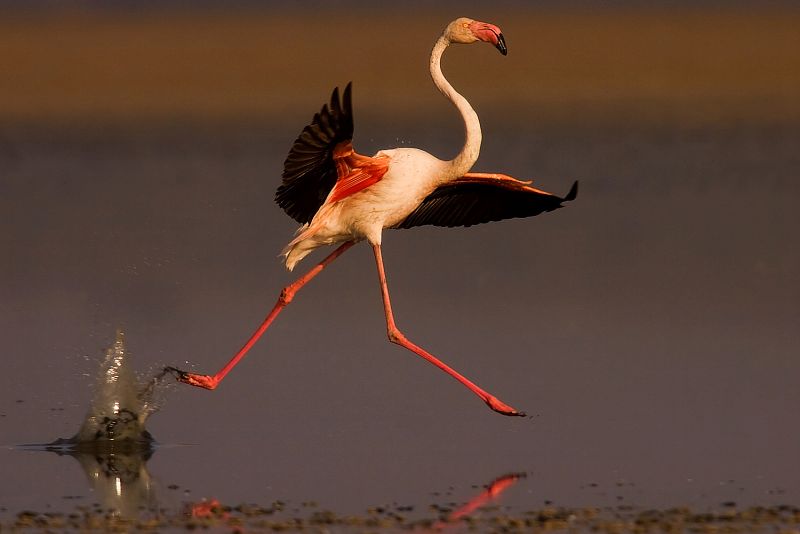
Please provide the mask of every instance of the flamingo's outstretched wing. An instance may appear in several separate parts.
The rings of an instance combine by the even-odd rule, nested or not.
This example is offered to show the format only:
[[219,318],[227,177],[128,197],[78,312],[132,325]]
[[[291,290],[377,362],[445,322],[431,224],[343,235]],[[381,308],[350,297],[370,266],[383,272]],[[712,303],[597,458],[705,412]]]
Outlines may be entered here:
[[340,101],[338,87],[333,90],[330,103],[323,106],[320,112],[315,114],[310,124],[305,127],[294,143],[284,163],[282,182],[275,195],[275,201],[287,214],[300,223],[310,222],[333,188],[338,179],[335,148],[342,143],[349,145],[352,139],[354,129],[351,96],[351,83],[347,84]]
[[578,184],[577,180],[564,198],[529,186],[530,182],[524,182],[503,174],[469,173],[464,176],[440,186],[424,199],[420,205],[395,227],[404,228],[426,225],[449,227],[467,226],[512,218],[529,217],[560,208],[564,202],[576,199]]

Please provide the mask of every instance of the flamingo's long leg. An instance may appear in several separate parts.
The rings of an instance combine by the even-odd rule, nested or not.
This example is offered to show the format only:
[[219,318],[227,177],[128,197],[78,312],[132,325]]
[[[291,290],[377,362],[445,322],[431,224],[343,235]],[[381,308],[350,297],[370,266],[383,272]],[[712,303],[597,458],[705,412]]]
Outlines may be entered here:
[[175,374],[178,380],[191,385],[213,390],[249,351],[268,328],[280,312],[293,300],[294,296],[301,288],[318,274],[327,266],[347,250],[354,245],[355,241],[348,241],[340,246],[305,274],[289,285],[283,288],[275,305],[261,324],[241,348],[219,372],[212,376],[208,375],[202,375],[179,370],[169,366],[164,370]]
[[428,352],[408,340],[405,336],[396,326],[392,311],[380,245],[372,244],[378,271],[386,319],[388,336],[390,341],[402,346],[418,355],[445,372],[457,380],[480,398],[493,410],[506,416],[525,416],[525,414],[506,404],[487,392]]

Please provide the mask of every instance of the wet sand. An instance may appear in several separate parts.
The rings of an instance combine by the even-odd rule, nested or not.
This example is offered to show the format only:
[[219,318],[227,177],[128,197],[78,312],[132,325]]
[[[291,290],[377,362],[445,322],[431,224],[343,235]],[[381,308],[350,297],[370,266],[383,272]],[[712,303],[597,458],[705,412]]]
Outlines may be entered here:
[[772,533],[794,534],[800,530],[800,508],[789,506],[738,508],[735,503],[724,503],[715,511],[698,511],[687,508],[643,509],[627,506],[612,508],[565,508],[552,506],[532,509],[519,513],[508,513],[499,506],[489,506],[472,515],[456,519],[447,518],[452,503],[430,505],[426,511],[419,512],[412,506],[397,505],[372,507],[357,515],[339,515],[312,502],[290,503],[280,501],[264,504],[244,504],[228,507],[213,500],[193,506],[187,505],[183,512],[172,515],[168,512],[152,517],[137,519],[121,517],[111,510],[80,506],[68,513],[19,512],[14,519],[0,523],[0,529],[51,530],[67,530],[121,532],[136,530],[148,531],[166,529],[194,530],[221,529],[237,532],[388,532],[412,530],[418,532],[563,532],[576,533],[593,532],[607,534],[662,532],[688,532],[703,534],[724,532],[729,534]]

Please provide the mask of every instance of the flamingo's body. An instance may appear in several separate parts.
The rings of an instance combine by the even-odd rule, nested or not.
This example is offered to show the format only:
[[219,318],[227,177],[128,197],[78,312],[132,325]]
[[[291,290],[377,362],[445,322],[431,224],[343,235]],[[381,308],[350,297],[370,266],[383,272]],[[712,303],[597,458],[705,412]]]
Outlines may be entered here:
[[381,252],[382,231],[388,228],[409,228],[422,225],[465,226],[515,217],[526,217],[560,208],[562,202],[575,199],[578,183],[562,198],[532,187],[527,183],[505,175],[469,172],[478,157],[482,137],[477,115],[465,98],[455,91],[442,74],[440,64],[442,54],[450,43],[489,42],[506,55],[506,45],[500,29],[494,25],[462,18],[449,23],[433,48],[430,65],[432,79],[437,87],[455,106],[465,122],[465,145],[454,159],[445,161],[415,147],[381,150],[371,157],[358,154],[352,148],[353,120],[350,83],[345,89],[340,100],[338,88],[334,90],[331,99],[297,138],[284,164],[283,182],[276,194],[276,201],[289,215],[303,225],[283,252],[289,270],[315,249],[327,245],[342,244],[306,274],[283,290],[277,304],[250,339],[222,370],[213,376],[193,374],[171,368],[182,381],[212,390],[248,351],[300,288],[357,241],[367,240],[373,248],[380,279],[389,339],[416,353],[457,379],[496,411],[506,415],[524,415],[479,387],[406,338],[396,327],[391,308]]

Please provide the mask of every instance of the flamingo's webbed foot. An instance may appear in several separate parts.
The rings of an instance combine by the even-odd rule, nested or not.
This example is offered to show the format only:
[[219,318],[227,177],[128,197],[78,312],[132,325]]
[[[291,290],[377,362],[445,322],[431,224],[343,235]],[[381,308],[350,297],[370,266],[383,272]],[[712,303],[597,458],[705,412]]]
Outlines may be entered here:
[[164,372],[172,374],[179,381],[193,386],[200,387],[205,389],[212,390],[216,388],[219,382],[215,377],[188,372],[169,366],[164,368]]
[[510,416],[514,416],[523,417],[527,416],[525,412],[519,411],[501,401],[493,396],[489,396],[485,401],[488,406],[493,410],[503,415]]

